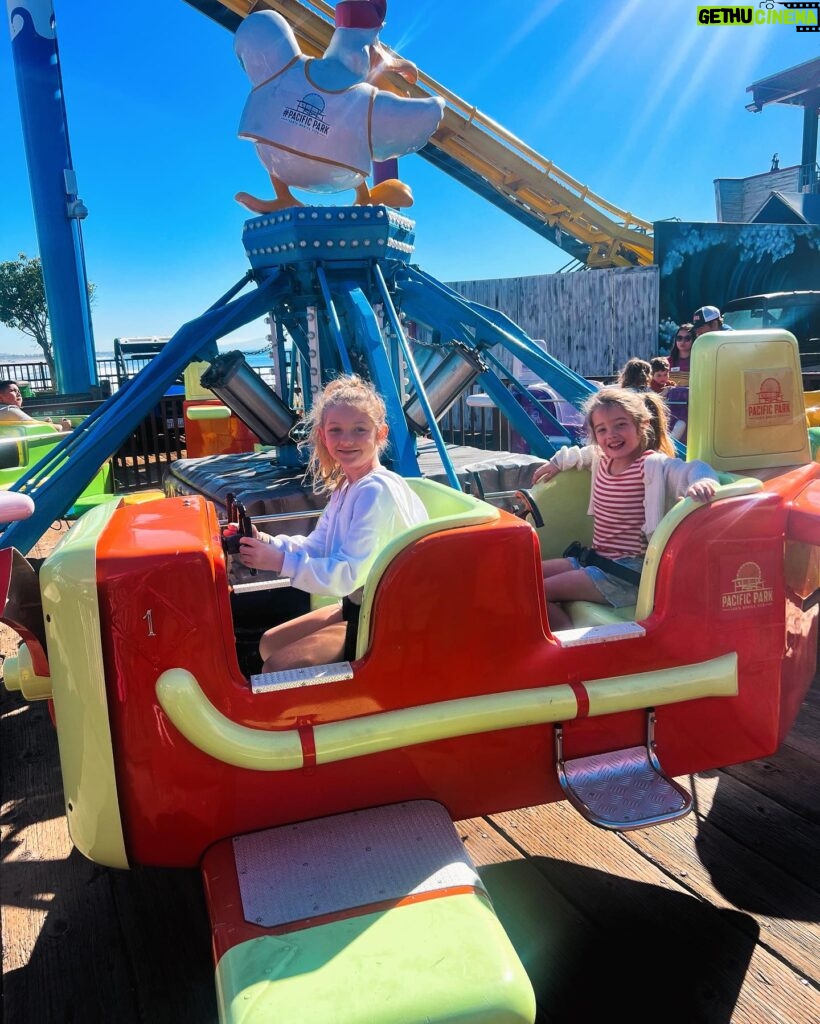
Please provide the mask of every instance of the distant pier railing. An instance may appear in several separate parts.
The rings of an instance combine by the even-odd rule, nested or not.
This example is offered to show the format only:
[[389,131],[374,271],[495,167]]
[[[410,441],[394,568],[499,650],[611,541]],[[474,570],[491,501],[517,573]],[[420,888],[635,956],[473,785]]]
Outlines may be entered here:
[[[0,379],[13,379],[24,389],[24,398],[37,399],[50,397],[54,387],[48,365],[45,361],[35,361],[15,360],[14,362],[0,363]],[[129,364],[129,372],[124,375],[114,358],[99,358],[96,362],[100,389],[104,396],[116,391],[127,377],[133,376],[148,363],[149,359],[134,359]],[[274,376],[272,365],[271,366],[252,367],[267,383],[272,384]]]

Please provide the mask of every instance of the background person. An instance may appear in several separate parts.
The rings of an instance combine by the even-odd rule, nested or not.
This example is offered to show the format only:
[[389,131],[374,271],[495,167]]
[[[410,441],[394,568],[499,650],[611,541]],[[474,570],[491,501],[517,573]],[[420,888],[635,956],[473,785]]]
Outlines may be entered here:
[[688,386],[690,367],[690,360],[692,345],[694,341],[693,325],[689,323],[683,323],[677,329],[669,355],[670,371],[677,386],[682,387]]
[[652,373],[650,384],[650,389],[657,394],[663,394],[669,387],[673,386],[673,382],[670,378],[670,362],[668,358],[664,356],[657,356],[650,360],[650,365]]
[[312,450],[307,470],[313,474],[317,493],[331,491],[331,496],[313,532],[309,536],[269,535],[257,531],[240,541],[240,561],[250,568],[276,571],[291,578],[292,585],[309,593],[338,597],[342,602],[320,608],[268,630],[261,639],[259,648],[266,672],[354,659],[362,586],[378,553],[399,533],[428,519],[425,507],[402,477],[382,467],[378,456],[388,442],[385,404],[370,384],[352,374],[328,383],[312,408],[307,423],[310,431],[304,444]]
[[645,391],[649,390],[652,374],[651,363],[639,358],[633,358],[628,360],[619,373],[617,387],[630,388],[637,391]]
[[0,425],[7,425],[22,422],[42,424],[44,428],[56,431],[67,431],[74,428],[71,422],[66,416],[61,420],[59,425],[55,425],[50,419],[35,419],[22,410],[23,397],[18,383],[13,380],[1,380],[0,385]]
[[693,314],[692,325],[694,340],[703,334],[713,331],[729,331],[734,329],[725,324],[720,310],[714,306],[702,306]]

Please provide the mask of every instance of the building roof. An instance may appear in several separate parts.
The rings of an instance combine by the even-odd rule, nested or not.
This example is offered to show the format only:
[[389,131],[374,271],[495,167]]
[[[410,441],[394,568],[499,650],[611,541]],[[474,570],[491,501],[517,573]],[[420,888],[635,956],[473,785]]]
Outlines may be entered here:
[[777,73],[748,86],[746,91],[752,93],[753,101],[747,105],[747,109],[753,112],[760,112],[764,106],[774,103],[779,104],[787,104],[805,107],[820,107],[820,57]]
[[773,191],[752,219],[751,223],[804,224],[820,224],[820,195],[794,192]]
[[787,223],[820,224],[820,195],[789,192],[773,191],[758,212],[752,219],[751,223]]

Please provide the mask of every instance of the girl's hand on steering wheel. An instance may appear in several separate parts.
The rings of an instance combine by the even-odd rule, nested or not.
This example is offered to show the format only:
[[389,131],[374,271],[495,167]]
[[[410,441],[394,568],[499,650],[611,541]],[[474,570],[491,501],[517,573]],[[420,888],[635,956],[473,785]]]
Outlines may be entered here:
[[239,559],[247,568],[266,571],[281,572],[285,554],[277,548],[255,537],[243,537],[240,542]]

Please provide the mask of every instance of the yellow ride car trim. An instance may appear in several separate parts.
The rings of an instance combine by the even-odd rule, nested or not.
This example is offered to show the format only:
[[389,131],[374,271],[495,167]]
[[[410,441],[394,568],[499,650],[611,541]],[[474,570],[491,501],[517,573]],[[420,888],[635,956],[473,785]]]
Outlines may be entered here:
[[[483,695],[378,713],[313,727],[317,764],[329,763],[433,741],[506,729],[572,720],[579,715],[575,689],[566,683],[537,688]],[[302,745],[297,730],[270,731],[238,725],[219,712],[204,695],[195,677],[183,668],[164,671],[155,684],[158,701],[175,727],[196,748],[227,765],[264,771],[280,771],[303,767]],[[590,717],[717,696],[734,696],[738,693],[737,654],[731,653],[700,663],[626,676],[604,678],[575,684],[587,689]]]
[[70,835],[76,848],[92,861],[111,867],[128,868],[128,864],[119,806],[114,755],[108,709],[96,572],[96,551],[98,540],[120,502],[116,498],[89,511],[77,522],[41,568],[40,578],[67,818]]

